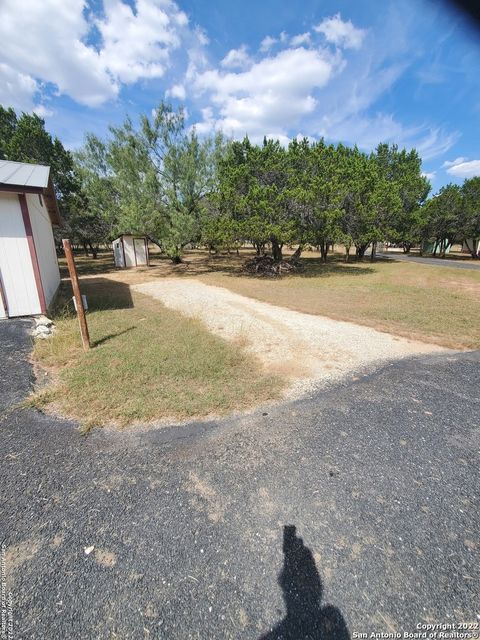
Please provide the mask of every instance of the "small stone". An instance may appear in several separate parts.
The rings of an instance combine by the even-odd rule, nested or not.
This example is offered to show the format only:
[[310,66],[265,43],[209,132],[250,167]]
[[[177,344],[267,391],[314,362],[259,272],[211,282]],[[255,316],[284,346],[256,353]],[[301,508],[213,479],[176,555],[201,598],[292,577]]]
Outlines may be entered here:
[[94,549],[95,548],[93,544],[92,546],[84,547],[84,551],[86,555],[89,555]]
[[53,321],[51,320],[47,317],[43,315],[41,315],[35,318],[35,322],[37,326],[44,326],[49,327],[53,325]]

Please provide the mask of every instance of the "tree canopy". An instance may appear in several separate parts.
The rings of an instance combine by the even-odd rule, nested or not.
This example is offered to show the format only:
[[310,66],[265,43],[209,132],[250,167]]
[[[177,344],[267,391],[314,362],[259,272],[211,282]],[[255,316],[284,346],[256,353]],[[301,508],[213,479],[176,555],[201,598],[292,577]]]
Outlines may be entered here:
[[184,111],[162,102],[151,116],[142,116],[136,124],[129,117],[119,126],[111,127],[105,140],[88,133],[81,149],[72,154],[45,130],[45,122],[36,115],[16,114],[14,110],[0,107],[0,156],[14,160],[39,162],[51,165],[68,232],[73,240],[96,252],[96,247],[121,233],[146,234],[172,261],[179,262],[186,245],[205,246],[211,251],[237,249],[244,242],[252,243],[260,257],[270,250],[274,260],[281,260],[284,246],[297,246],[296,257],[306,245],[318,249],[324,262],[333,243],[344,244],[346,261],[353,246],[357,259],[362,259],[370,245],[373,258],[377,242],[391,242],[408,252],[414,245],[432,246],[435,254],[444,255],[453,242],[464,242],[473,257],[477,258],[480,238],[480,178],[467,179],[462,186],[449,184],[429,199],[430,183],[421,171],[421,159],[416,150],[400,149],[397,145],[382,143],[371,153],[341,145],[328,144],[325,140],[294,139],[285,147],[278,141],[265,138],[261,144],[254,144],[246,137],[240,141],[227,140],[220,134],[200,137],[194,129],[186,126]]

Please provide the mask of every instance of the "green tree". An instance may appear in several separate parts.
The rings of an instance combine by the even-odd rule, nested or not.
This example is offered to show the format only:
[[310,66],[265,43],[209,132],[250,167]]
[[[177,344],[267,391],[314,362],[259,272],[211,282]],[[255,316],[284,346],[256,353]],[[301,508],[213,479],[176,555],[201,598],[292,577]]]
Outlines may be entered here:
[[377,146],[374,156],[379,169],[380,174],[387,183],[390,190],[395,191],[399,199],[394,210],[384,229],[387,238],[403,247],[404,252],[408,253],[413,245],[418,242],[418,231],[415,222],[418,209],[426,199],[431,187],[427,178],[422,174],[420,157],[415,149],[409,151],[405,149],[399,150],[398,145],[383,143]]
[[45,121],[35,114],[29,114],[23,113],[18,117],[13,109],[0,106],[0,157],[13,161],[38,163],[50,166],[59,204],[62,214],[68,216],[68,202],[71,195],[77,193],[79,189],[79,182],[74,170],[74,165],[71,153],[67,151],[57,137],[53,137],[45,130]]
[[470,179],[466,179],[461,189],[463,198],[463,208],[460,223],[459,233],[471,254],[472,258],[480,258],[480,253],[478,249],[480,241],[480,177],[475,177]]
[[120,232],[146,233],[175,263],[181,261],[181,253],[184,246],[200,239],[200,220],[205,198],[215,189],[217,174],[217,164],[223,152],[224,143],[222,136],[200,140],[194,130],[186,132],[183,110],[174,111],[170,104],[161,103],[152,117],[142,116],[139,127],[135,127],[129,118],[119,127],[112,127],[110,139],[106,143],[106,160],[111,176],[112,193],[115,197],[115,228]]
[[423,236],[434,243],[433,253],[434,257],[439,252],[440,257],[445,257],[446,251],[453,243],[457,237],[463,235],[460,227],[463,214],[463,206],[464,206],[461,188],[457,185],[450,183],[441,188],[437,195],[436,195],[425,203],[425,225],[423,231]]

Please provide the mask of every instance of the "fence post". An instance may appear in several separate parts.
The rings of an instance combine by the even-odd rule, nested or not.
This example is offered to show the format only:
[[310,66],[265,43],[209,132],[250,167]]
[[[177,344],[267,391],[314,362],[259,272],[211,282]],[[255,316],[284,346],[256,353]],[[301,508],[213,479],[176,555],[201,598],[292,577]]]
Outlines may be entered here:
[[69,273],[72,285],[73,292],[76,303],[76,308],[79,321],[82,340],[84,350],[90,349],[90,341],[88,328],[83,304],[83,300],[81,295],[76,267],[70,241],[69,239],[62,239],[62,242],[65,253]]

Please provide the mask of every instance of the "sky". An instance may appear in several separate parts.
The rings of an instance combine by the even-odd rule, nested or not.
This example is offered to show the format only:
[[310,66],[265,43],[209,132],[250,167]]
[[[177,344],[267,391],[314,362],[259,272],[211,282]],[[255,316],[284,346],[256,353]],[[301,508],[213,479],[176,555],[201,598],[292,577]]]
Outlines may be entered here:
[[45,118],[47,129],[59,137],[70,150],[80,147],[87,131],[106,136],[109,124],[120,124],[128,113],[134,120],[142,113],[150,114],[162,99],[185,107],[189,124],[204,136],[221,129],[228,137],[261,141],[265,136],[277,138],[285,144],[296,135],[353,145],[370,152],[381,141],[417,149],[434,193],[444,184],[480,175],[480,32],[441,0],[296,0],[66,0],[0,0],[0,104],[22,111],[34,112]]

